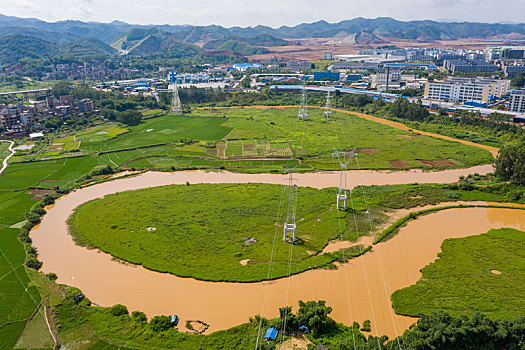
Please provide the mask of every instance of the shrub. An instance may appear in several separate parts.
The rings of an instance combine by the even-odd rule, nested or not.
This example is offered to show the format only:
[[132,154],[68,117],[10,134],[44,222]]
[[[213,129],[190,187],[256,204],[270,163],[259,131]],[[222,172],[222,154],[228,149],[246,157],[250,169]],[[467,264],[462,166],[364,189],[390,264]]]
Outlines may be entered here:
[[363,325],[361,329],[359,330],[366,332],[370,332],[371,330],[371,324],[370,320],[365,320],[363,323]]
[[120,304],[116,304],[110,308],[110,311],[113,316],[119,316],[126,315],[128,314],[128,310],[126,306]]
[[33,256],[29,256],[26,261],[26,263],[25,263],[27,267],[35,270],[39,270],[41,268],[42,264],[37,258]]
[[46,275],[47,278],[48,276],[49,280],[54,281],[59,277],[56,275],[57,274],[52,272],[47,274]]
[[150,323],[149,323],[153,331],[158,332],[164,331],[169,329],[172,328],[171,320],[170,317],[166,316],[156,316],[151,319]]
[[146,322],[147,320],[147,318],[144,312],[138,311],[133,311],[131,316],[132,318],[133,319],[140,322]]

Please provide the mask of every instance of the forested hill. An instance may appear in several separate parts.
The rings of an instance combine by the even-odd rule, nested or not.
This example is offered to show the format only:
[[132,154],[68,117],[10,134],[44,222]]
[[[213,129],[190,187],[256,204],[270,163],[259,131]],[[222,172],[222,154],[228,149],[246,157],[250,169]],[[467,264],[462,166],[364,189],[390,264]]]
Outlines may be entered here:
[[[420,21],[400,21],[387,17],[381,17],[374,19],[356,18],[335,23],[320,21],[312,23],[304,23],[292,27],[284,26],[277,28],[265,26],[225,28],[217,25],[201,26],[179,25],[152,25],[146,26],[134,25],[119,21],[108,23],[73,21],[46,22],[41,20],[6,16],[0,14],[0,35],[19,34],[34,36],[53,42],[76,41],[82,38],[96,38],[104,43],[111,44],[124,37],[133,28],[147,31],[152,29],[175,34],[177,39],[187,43],[208,42],[234,35],[244,38],[253,38],[264,34],[283,39],[288,38],[333,37],[341,33],[349,35],[365,32],[383,39],[391,38],[421,40],[455,39],[472,37],[483,38],[508,35],[525,37],[525,23],[517,24],[482,23],[460,22],[440,22],[428,20]],[[245,43],[252,46],[268,46],[261,45]]]

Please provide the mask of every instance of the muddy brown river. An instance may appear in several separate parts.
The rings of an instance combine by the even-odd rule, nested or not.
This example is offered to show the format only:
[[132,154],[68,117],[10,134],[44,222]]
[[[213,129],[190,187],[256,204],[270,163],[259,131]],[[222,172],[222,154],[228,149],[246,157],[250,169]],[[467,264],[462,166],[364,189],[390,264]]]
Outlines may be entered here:
[[[261,314],[266,317],[278,317],[278,308],[286,304],[296,307],[298,300],[325,300],[334,309],[332,316],[338,321],[349,324],[353,321],[372,320],[373,333],[395,336],[408,327],[415,319],[392,314],[390,296],[393,291],[414,284],[421,276],[419,269],[435,260],[443,239],[480,234],[492,228],[509,227],[525,230],[525,210],[474,208],[452,209],[428,215],[410,223],[395,237],[374,247],[373,251],[342,265],[336,270],[313,270],[288,278],[267,283],[226,283],[206,282],[159,273],[115,261],[108,254],[76,246],[67,232],[66,221],[73,209],[82,203],[108,194],[126,190],[171,184],[198,183],[234,183],[251,182],[282,183],[283,175],[252,175],[195,171],[174,173],[146,173],[135,177],[120,179],[79,190],[61,198],[50,208],[40,224],[30,234],[43,262],[43,273],[54,272],[58,274],[58,282],[78,287],[95,303],[104,306],[120,303],[128,306],[130,310],[142,310],[149,316],[178,313],[184,320],[193,319],[202,320],[210,324],[210,331],[224,329],[246,322],[250,316]],[[454,170],[437,173],[405,172],[405,182],[399,172],[349,172],[349,183],[356,184],[373,184],[424,182],[447,182],[456,180],[460,174]],[[298,174],[299,186],[324,187],[337,186],[338,174]],[[473,172],[483,173],[482,169],[464,169],[462,174]]]

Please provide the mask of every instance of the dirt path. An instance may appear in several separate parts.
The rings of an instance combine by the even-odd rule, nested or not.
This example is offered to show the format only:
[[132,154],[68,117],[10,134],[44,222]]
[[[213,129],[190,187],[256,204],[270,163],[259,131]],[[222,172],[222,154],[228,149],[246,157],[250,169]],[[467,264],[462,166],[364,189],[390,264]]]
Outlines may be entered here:
[[[332,108],[333,111],[352,115],[382,124],[387,125],[400,130],[408,131],[445,140],[461,143],[467,145],[476,147],[490,151],[495,159],[499,151],[498,148],[480,144],[469,141],[457,139],[447,136],[411,128],[401,123],[378,117],[358,112],[344,110],[342,109]],[[257,106],[227,107],[215,108],[218,109],[239,109],[243,108],[264,109],[285,109],[300,108],[296,105],[285,106],[279,105],[281,106]],[[316,106],[308,106],[308,108],[320,109],[324,109],[324,107]],[[208,108],[201,107],[200,109],[206,109]]]
[[13,149],[14,143],[13,141],[5,140],[0,140],[0,142],[5,142],[10,143],[8,150],[12,153],[6,157],[3,161],[3,164],[1,169],[0,170],[0,175],[4,172],[8,165],[8,160],[16,153]]

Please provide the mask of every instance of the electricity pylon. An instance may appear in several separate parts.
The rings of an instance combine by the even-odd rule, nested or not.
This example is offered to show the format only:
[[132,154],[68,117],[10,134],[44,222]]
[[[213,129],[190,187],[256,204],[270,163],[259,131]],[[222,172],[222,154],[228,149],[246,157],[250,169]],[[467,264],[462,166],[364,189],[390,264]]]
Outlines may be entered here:
[[309,120],[309,114],[307,106],[307,104],[306,89],[304,85],[302,88],[302,93],[301,104],[298,115],[298,119],[304,121]]
[[330,91],[328,91],[326,99],[326,104],[325,109],[323,113],[323,117],[330,118],[334,117],[333,116],[333,113],[331,109],[331,98]]
[[286,167],[285,174],[289,173],[288,182],[288,194],[287,207],[286,220],[284,224],[283,241],[287,241],[289,232],[292,236],[292,243],[296,241],[296,232],[295,209],[295,192],[296,190],[293,181],[295,181],[293,175],[296,171],[297,166],[290,168]]
[[358,155],[355,150],[348,152],[343,152],[335,150],[332,154],[332,158],[336,157],[339,162],[341,167],[340,180],[337,197],[337,210],[347,210],[347,199],[348,201],[347,192],[347,181],[346,172],[348,165],[354,156]]
[[179,115],[179,116],[183,114],[183,110],[180,98],[178,92],[178,88],[176,83],[174,83],[173,86],[173,95],[172,106],[172,110],[175,115]]

